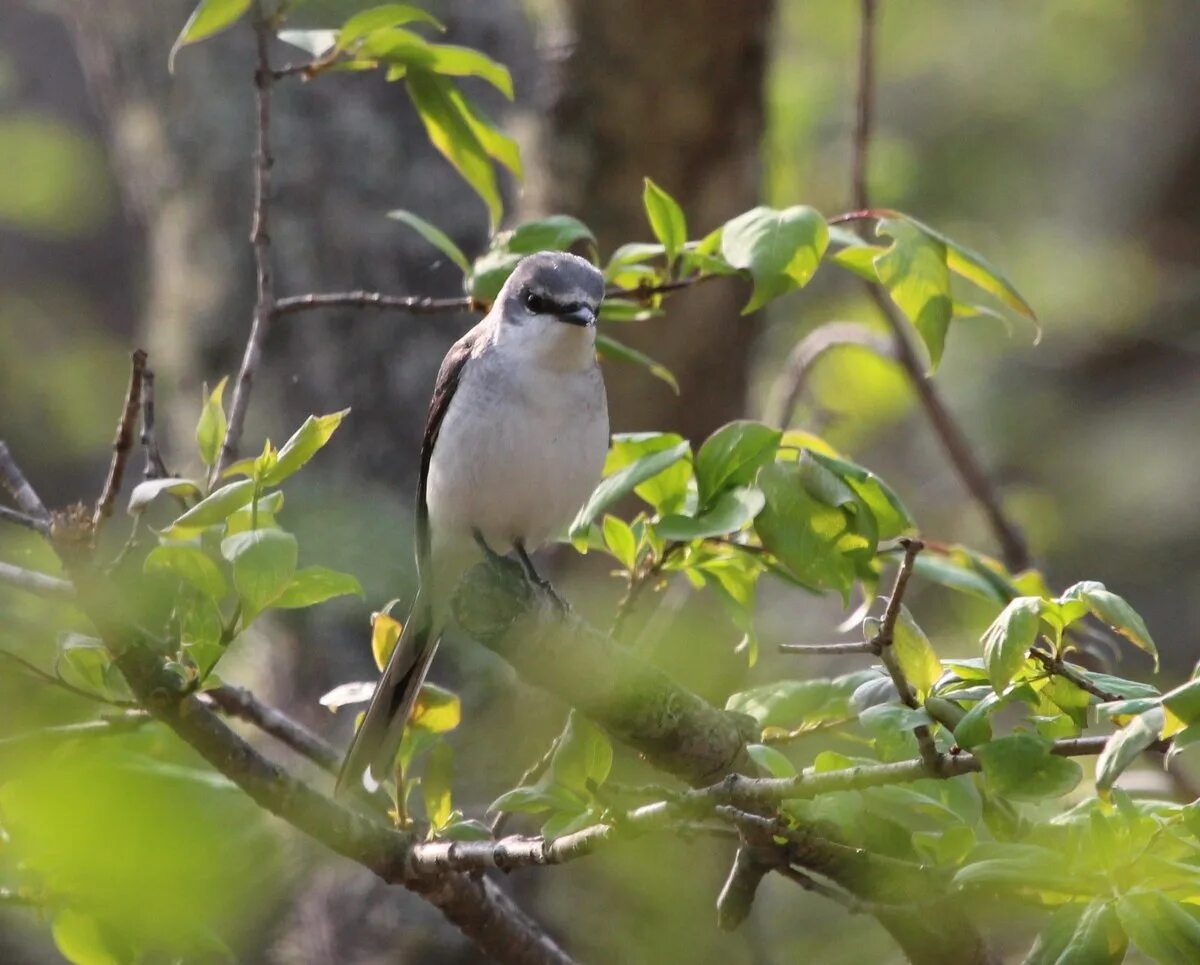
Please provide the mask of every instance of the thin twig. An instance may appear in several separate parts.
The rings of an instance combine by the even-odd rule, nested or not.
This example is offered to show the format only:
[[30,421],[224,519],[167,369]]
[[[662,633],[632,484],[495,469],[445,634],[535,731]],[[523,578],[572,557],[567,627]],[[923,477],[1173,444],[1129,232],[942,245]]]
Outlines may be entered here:
[[0,650],[0,659],[7,660],[19,666],[23,671],[46,684],[56,687],[74,695],[102,704],[129,709],[139,706],[134,702],[114,699],[77,687],[62,679],[43,670],[36,665],[17,654],[6,650]]
[[778,649],[782,652],[795,653],[811,655],[837,655],[871,653],[876,654],[878,649],[869,642],[848,641],[825,644],[796,644],[784,643],[779,645]]
[[257,145],[254,157],[254,200],[251,239],[255,263],[257,296],[252,322],[236,384],[220,455],[210,477],[210,485],[237,456],[255,376],[262,359],[263,347],[276,310],[270,254],[269,217],[272,158],[270,144],[270,97],[273,80],[269,58],[269,43],[273,29],[260,0],[255,0],[254,29],[256,41],[257,65],[254,76],[257,111]]
[[764,418],[768,424],[785,427],[790,424],[807,382],[808,375],[815,362],[833,348],[850,345],[863,347],[884,358],[892,357],[893,349],[891,340],[865,325],[852,322],[832,322],[820,326],[805,337],[792,349],[785,367],[773,385]]
[[83,737],[97,737],[118,736],[139,729],[154,719],[143,711],[131,711],[122,715],[58,726],[46,727],[0,739],[0,752],[15,746],[34,743],[62,741]]
[[438,298],[427,296],[396,296],[362,290],[328,293],[313,293],[279,298],[274,305],[274,314],[276,318],[299,312],[333,308],[366,308],[401,311],[416,314],[430,314],[460,311],[481,311],[484,307],[469,297]]
[[162,457],[158,444],[155,426],[155,398],[154,394],[155,376],[151,369],[145,368],[142,373],[142,428],[140,441],[145,451],[146,460],[143,475],[144,479],[166,478],[171,475]]
[[22,526],[33,530],[43,536],[48,536],[50,527],[46,521],[5,507],[0,505],[0,521]]
[[[882,287],[869,281],[866,286],[893,333],[897,360],[913,384],[928,419],[957,473],[973,498],[982,508],[1001,548],[1002,558],[1010,571],[1016,572],[1030,566],[1030,555],[1023,535],[1004,510],[991,481],[925,371],[911,340],[908,324]],[[873,68],[875,17],[875,0],[862,0],[859,79],[856,117],[853,201],[858,210],[831,220],[836,223],[876,218],[881,213],[869,210],[866,168],[873,116],[874,86]]]
[[205,692],[204,696],[225,714],[247,721],[327,771],[336,773],[341,761],[341,754],[331,745],[297,721],[261,701],[251,692],[243,688],[227,685]]
[[1040,662],[1049,673],[1063,677],[1084,691],[1096,697],[1102,702],[1112,702],[1121,700],[1121,697],[1098,686],[1081,673],[1077,668],[1061,659],[1036,648],[1030,650],[1029,655]]
[[29,516],[42,521],[48,527],[50,523],[50,514],[13,459],[6,443],[0,440],[0,484],[8,492],[22,512]]
[[73,600],[76,594],[70,582],[45,574],[0,561],[0,582],[35,595],[53,599]]
[[136,424],[141,404],[142,383],[147,354],[143,349],[137,349],[132,353],[130,379],[123,407],[112,446],[113,453],[108,472],[94,511],[92,523],[94,536],[98,534],[104,522],[112,513],[114,504],[120,489],[127,461],[133,445]]

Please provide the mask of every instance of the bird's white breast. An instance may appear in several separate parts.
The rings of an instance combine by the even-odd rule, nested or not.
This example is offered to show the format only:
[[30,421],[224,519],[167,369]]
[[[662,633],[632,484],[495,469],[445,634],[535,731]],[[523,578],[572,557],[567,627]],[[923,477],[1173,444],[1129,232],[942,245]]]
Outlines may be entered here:
[[432,454],[427,485],[427,500],[434,556],[458,555],[468,548],[477,529],[495,552],[506,552],[519,540],[531,551],[555,536],[569,523],[601,477],[608,441],[607,407],[601,374],[594,364],[583,370],[558,371],[529,363],[515,365],[512,357],[494,350],[469,361],[447,410]]

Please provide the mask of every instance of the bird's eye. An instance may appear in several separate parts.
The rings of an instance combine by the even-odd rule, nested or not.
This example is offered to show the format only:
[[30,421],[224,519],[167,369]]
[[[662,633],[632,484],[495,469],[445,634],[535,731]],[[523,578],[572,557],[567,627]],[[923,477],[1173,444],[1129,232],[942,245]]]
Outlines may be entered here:
[[544,313],[547,309],[547,301],[537,294],[531,291],[527,291],[524,296],[524,304],[529,311],[535,314]]

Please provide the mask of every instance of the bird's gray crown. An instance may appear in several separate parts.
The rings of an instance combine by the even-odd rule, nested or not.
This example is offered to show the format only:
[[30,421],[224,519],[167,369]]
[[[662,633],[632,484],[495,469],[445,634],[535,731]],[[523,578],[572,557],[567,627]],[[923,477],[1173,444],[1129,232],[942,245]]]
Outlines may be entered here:
[[534,299],[544,302],[551,313],[557,308],[568,309],[583,306],[595,313],[603,298],[605,286],[601,272],[585,259],[569,253],[553,251],[544,251],[527,256],[519,262],[505,284],[501,297],[501,301],[527,299],[532,295]]

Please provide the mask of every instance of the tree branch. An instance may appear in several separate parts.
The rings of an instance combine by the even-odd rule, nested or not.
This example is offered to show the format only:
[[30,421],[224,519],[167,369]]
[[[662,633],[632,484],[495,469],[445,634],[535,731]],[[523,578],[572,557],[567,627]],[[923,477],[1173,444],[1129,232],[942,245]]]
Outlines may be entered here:
[[145,450],[146,462],[142,477],[146,480],[169,477],[170,473],[161,455],[157,440],[155,426],[155,400],[154,396],[155,376],[153,371],[147,368],[142,371],[142,429],[140,441]]
[[127,461],[133,445],[136,424],[140,408],[143,377],[147,356],[145,350],[137,349],[132,353],[130,378],[125,400],[112,447],[113,453],[108,472],[95,508],[92,520],[93,539],[97,536],[105,520],[112,514],[113,506],[120,489]]
[[778,649],[782,652],[815,655],[839,655],[868,653],[877,654],[876,648],[869,642],[848,641],[825,644],[794,644],[784,643],[779,645]]
[[74,695],[88,700],[107,705],[131,709],[137,707],[134,702],[112,699],[75,686],[60,678],[44,671],[36,665],[17,654],[6,650],[0,650],[0,659],[6,660],[19,666],[24,672],[46,684],[56,687]]
[[75,595],[73,588],[69,582],[46,574],[26,569],[0,561],[0,583],[5,584],[35,595],[53,599],[73,600]]
[[446,312],[481,311],[483,307],[470,297],[437,298],[428,296],[396,296],[362,290],[330,293],[313,293],[281,298],[275,303],[274,314],[275,318],[306,311],[339,308],[366,308],[401,311],[414,314],[433,314]]
[[5,442],[0,441],[0,483],[10,495],[24,514],[42,523],[48,530],[51,519],[50,514],[13,459]]
[[25,527],[45,536],[49,535],[49,524],[43,520],[5,507],[0,505],[0,521],[6,522]]
[[252,724],[328,772],[336,773],[341,761],[341,754],[331,745],[297,721],[261,701],[252,693],[244,688],[226,685],[205,692],[204,696],[216,707],[226,715],[236,717]]

